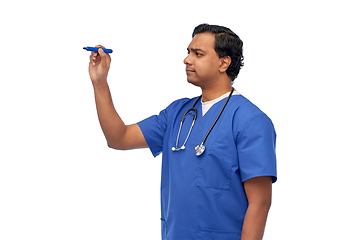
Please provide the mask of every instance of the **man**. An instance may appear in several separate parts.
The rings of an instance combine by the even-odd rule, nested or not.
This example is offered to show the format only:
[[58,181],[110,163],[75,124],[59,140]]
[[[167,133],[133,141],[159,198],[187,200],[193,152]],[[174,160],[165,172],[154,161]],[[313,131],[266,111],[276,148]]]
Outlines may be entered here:
[[90,57],[89,72],[94,88],[98,117],[109,147],[122,150],[149,147],[154,156],[163,153],[162,170],[161,203],[162,239],[175,240],[189,240],[196,239],[213,240],[262,240],[267,216],[271,203],[272,183],[276,181],[275,132],[271,120],[253,104],[232,88],[232,83],[243,65],[242,42],[239,37],[228,28],[214,25],[202,24],[194,29],[193,38],[188,47],[188,55],[184,60],[188,82],[201,88],[202,96],[198,98],[176,100],[158,115],[150,117],[136,124],[126,126],[115,110],[107,82],[107,76],[111,61],[110,56],[99,49],[98,53],[93,52]]

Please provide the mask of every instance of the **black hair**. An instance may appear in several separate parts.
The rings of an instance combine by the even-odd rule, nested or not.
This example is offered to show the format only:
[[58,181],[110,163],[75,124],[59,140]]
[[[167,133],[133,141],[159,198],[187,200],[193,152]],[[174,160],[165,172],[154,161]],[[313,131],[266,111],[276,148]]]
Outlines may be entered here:
[[231,57],[231,63],[226,71],[227,75],[231,78],[232,83],[238,75],[240,70],[244,66],[243,59],[244,61],[243,52],[243,43],[241,39],[234,32],[228,28],[222,26],[205,24],[201,24],[195,27],[192,36],[194,38],[197,34],[202,33],[209,32],[215,35],[215,44],[214,48],[220,59],[221,58],[227,56]]

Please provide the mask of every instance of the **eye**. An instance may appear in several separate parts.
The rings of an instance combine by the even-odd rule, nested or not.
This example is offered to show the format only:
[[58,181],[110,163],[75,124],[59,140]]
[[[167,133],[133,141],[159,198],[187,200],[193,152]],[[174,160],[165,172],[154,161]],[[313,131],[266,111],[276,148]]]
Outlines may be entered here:
[[203,54],[199,52],[194,53],[197,55],[195,56],[203,56]]

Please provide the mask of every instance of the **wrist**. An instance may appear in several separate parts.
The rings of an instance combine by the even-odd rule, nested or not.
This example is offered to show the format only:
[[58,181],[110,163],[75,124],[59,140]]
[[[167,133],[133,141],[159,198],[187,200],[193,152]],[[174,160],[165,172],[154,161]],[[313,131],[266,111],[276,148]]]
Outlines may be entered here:
[[109,88],[106,78],[105,80],[97,81],[92,81],[92,84],[95,91],[97,91],[108,90]]

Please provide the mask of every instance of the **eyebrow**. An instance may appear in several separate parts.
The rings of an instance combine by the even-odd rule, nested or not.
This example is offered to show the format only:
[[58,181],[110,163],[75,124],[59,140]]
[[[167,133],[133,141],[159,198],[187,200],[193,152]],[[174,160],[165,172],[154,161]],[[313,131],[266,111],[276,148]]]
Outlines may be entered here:
[[[198,52],[199,51],[205,53],[205,51],[203,49],[199,48],[191,48],[191,51]],[[190,52],[189,48],[187,48],[188,52]]]

